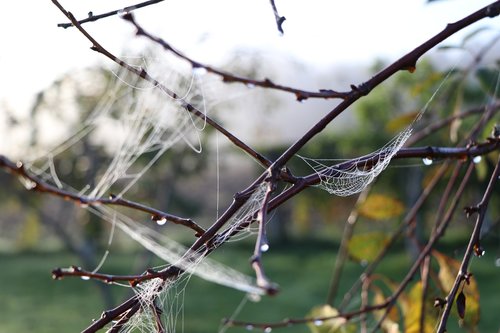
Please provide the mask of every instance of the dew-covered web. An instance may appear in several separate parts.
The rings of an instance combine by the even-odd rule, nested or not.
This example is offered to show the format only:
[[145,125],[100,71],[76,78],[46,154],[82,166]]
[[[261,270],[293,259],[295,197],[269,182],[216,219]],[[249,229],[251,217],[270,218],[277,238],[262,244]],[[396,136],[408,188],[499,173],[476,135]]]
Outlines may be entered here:
[[143,68],[152,73],[159,73],[165,86],[175,87],[178,95],[174,98],[160,88],[123,69],[113,72],[113,85],[86,119],[82,123],[81,127],[69,138],[51,151],[24,163],[27,167],[42,173],[48,172],[50,181],[60,188],[62,187],[53,163],[54,158],[82,140],[86,136],[91,136],[91,141],[98,146],[102,146],[111,158],[107,163],[107,168],[99,173],[93,184],[83,187],[79,193],[96,199],[108,195],[111,189],[119,197],[128,191],[137,181],[166,151],[179,142],[185,143],[196,152],[201,152],[202,148],[199,132],[205,128],[205,119],[193,116],[185,107],[188,103],[203,114],[207,114],[201,77],[193,71],[187,75],[173,70],[171,64],[162,64],[141,58],[134,58],[129,61],[139,68]]
[[220,237],[217,238],[215,242],[215,246],[228,242],[232,242],[239,241],[257,233],[259,228],[251,222],[255,221],[256,214],[262,206],[267,189],[267,184],[264,182],[256,187],[256,188],[250,197],[245,203],[229,220],[225,229],[220,233]]
[[[263,290],[256,286],[254,279],[218,262],[206,257],[206,253],[189,251],[186,247],[151,228],[141,224],[125,215],[106,206],[90,206],[89,209],[106,221],[110,222],[144,247],[169,264],[181,269],[183,272],[180,277],[165,280],[157,278],[139,284],[133,288],[141,304],[140,311],[126,325],[127,331],[156,332],[157,316],[156,307],[161,315],[162,323],[167,332],[175,332],[178,327],[177,319],[183,316],[183,303],[184,291],[191,276],[195,275],[203,279],[253,295],[263,295]],[[161,267],[156,267],[157,270],[168,267],[168,265]]]
[[[154,77],[159,79],[160,85],[153,85],[124,70],[112,71],[112,84],[95,108],[73,133],[70,137],[49,151],[41,153],[24,163],[25,168],[49,184],[90,199],[107,197],[111,193],[119,197],[126,193],[154,164],[161,156],[175,145],[186,145],[196,152],[202,152],[201,132],[207,123],[204,117],[196,117],[185,109],[188,103],[204,115],[216,101],[208,100],[204,93],[203,74],[198,71],[176,71],[177,67],[169,63],[162,64],[153,59],[140,57],[125,59],[132,65],[146,70]],[[182,326],[184,288],[193,274],[205,280],[236,289],[248,294],[261,295],[263,290],[256,286],[254,279],[206,257],[206,253],[192,252],[182,245],[107,205],[81,205],[112,225],[108,242],[108,247],[97,267],[92,268],[94,273],[99,271],[108,256],[115,228],[122,231],[165,262],[182,270],[182,276],[166,280],[155,279],[137,284],[133,289],[141,303],[140,311],[126,324],[125,331],[156,332],[159,313],[166,332],[174,332]],[[90,183],[76,189],[74,184],[67,184],[59,176],[55,160],[84,139],[106,151],[109,160],[99,162],[104,166]],[[247,205],[237,215],[239,221],[246,219],[258,207],[259,201],[254,195]],[[177,93],[175,99],[162,89],[161,84]],[[33,189],[34,183],[22,177],[23,185]]]
[[411,126],[403,130],[383,147],[369,155],[353,159],[336,165],[330,166],[326,164],[340,160],[322,159],[314,159],[300,156],[316,173],[320,179],[319,187],[331,194],[339,196],[347,196],[361,192],[367,186],[388,166],[392,158],[404,144],[411,135],[413,129]]
[[387,168],[392,159],[396,154],[405,144],[412,133],[415,125],[421,118],[445,83],[450,77],[456,66],[456,64],[447,74],[426,103],[421,109],[410,124],[381,148],[367,155],[347,160],[335,159],[324,159],[310,158],[298,155],[318,176],[320,181],[316,186],[326,191],[331,194],[339,196],[349,196],[363,191],[381,172]]

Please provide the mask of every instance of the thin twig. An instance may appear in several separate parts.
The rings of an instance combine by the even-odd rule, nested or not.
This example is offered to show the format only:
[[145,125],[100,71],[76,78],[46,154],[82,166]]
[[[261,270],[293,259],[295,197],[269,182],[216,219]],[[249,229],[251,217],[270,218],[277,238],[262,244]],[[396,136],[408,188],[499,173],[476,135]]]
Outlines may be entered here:
[[470,238],[468,245],[461,263],[460,268],[453,285],[446,299],[446,304],[440,320],[437,332],[442,333],[446,331],[446,324],[458,290],[460,283],[463,282],[468,274],[469,263],[474,252],[475,248],[479,246],[479,242],[481,229],[485,216],[490,198],[493,192],[495,182],[497,182],[500,174],[500,155],[496,165],[496,166],[490,178],[489,182],[482,199],[478,205],[467,210],[467,216],[471,213],[477,213],[477,216],[473,231]]
[[278,12],[277,8],[275,4],[275,0],[270,0],[270,3],[272,7],[274,16],[275,16],[275,19],[277,26],[278,31],[282,34],[284,34],[284,32],[282,26],[282,25],[286,19],[284,16],[280,16]]
[[401,294],[414,277],[424,259],[429,255],[437,242],[443,235],[453,216],[459,201],[465,189],[474,168],[474,164],[469,161],[469,165],[460,185],[456,192],[443,220],[435,235],[431,236],[428,242],[419,255],[405,277],[400,283],[398,287],[388,299],[387,305],[384,309],[384,313],[378,321],[372,331],[372,332],[376,332],[379,328],[381,324],[385,319]]
[[152,279],[157,278],[164,278],[164,272],[155,271],[149,268],[144,274],[136,275],[119,275],[105,274],[88,271],[76,266],[72,266],[68,268],[57,268],[52,271],[52,275],[53,279],[59,280],[65,277],[80,277],[90,279],[98,280],[108,284],[111,284],[115,282],[127,282],[133,287],[139,283],[143,281]]
[[430,255],[427,255],[424,259],[422,264],[421,273],[422,292],[421,297],[420,317],[419,320],[419,333],[425,333],[426,308],[427,302],[427,296],[429,288],[430,264]]
[[298,89],[274,83],[270,79],[258,80],[248,78],[240,76],[221,70],[209,65],[201,63],[192,59],[172,46],[160,37],[155,36],[148,32],[138,24],[132,14],[129,14],[122,17],[134,25],[137,36],[143,36],[149,39],[153,42],[161,46],[164,50],[169,51],[176,55],[178,57],[190,63],[193,69],[198,68],[202,68],[211,73],[220,76],[225,83],[238,82],[250,86],[254,86],[288,92],[296,95],[296,100],[301,101],[311,98],[321,98],[325,99],[338,98],[344,99],[348,96],[349,92],[339,92],[332,90],[322,89],[317,92]]
[[251,264],[256,274],[257,285],[265,290],[269,294],[274,294],[278,291],[276,285],[270,282],[265,274],[261,259],[262,253],[267,251],[269,249],[269,245],[266,234],[266,229],[268,205],[271,195],[274,191],[276,186],[276,177],[271,174],[267,180],[266,178],[267,187],[262,205],[259,210],[257,217],[259,228],[255,245],[254,253],[251,259]]
[[[151,5],[164,1],[165,0],[150,0],[134,5],[125,7],[121,9],[115,10],[100,14],[94,15],[91,11],[87,18],[77,21],[79,25],[89,22],[93,22],[101,19],[116,15],[120,15],[124,13],[128,13],[133,11],[136,9],[142,8]],[[67,28],[75,26],[73,22],[67,23],[60,23],[57,25],[58,27]]]
[[43,193],[49,193],[67,200],[71,200],[80,205],[96,206],[101,205],[117,205],[145,212],[152,215],[154,220],[164,219],[175,224],[183,225],[195,231],[198,238],[206,231],[203,228],[190,219],[186,218],[182,218],[162,211],[133,201],[111,195],[110,198],[98,198],[86,196],[62,189],[47,183],[32,174],[26,170],[22,162],[15,163],[4,156],[0,154],[0,167],[3,167],[12,173],[22,178],[25,182],[29,182],[27,188],[32,191]]

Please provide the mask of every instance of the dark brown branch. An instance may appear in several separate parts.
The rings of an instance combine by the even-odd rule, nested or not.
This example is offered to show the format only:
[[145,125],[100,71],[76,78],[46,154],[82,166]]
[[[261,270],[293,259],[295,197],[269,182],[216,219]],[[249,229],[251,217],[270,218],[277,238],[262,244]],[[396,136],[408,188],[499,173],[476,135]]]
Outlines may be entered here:
[[461,283],[467,278],[469,263],[475,250],[479,245],[481,229],[494,187],[496,181],[497,183],[500,175],[500,155],[496,165],[496,166],[490,178],[488,185],[481,201],[478,205],[467,210],[467,216],[471,212],[477,213],[477,216],[473,231],[471,235],[470,240],[461,263],[460,268],[453,285],[446,299],[446,304],[440,320],[437,332],[442,333],[446,331],[446,326],[449,315],[455,299],[456,294]]
[[116,333],[121,332],[122,329],[125,324],[139,311],[141,307],[141,303],[137,301],[130,309],[126,311],[122,317],[106,332],[109,333]]
[[98,280],[108,284],[111,284],[117,282],[127,282],[133,287],[139,283],[143,281],[152,279],[157,278],[164,278],[165,273],[152,270],[153,269],[148,269],[146,273],[139,275],[119,275],[105,274],[87,271],[79,267],[75,266],[72,266],[68,268],[57,268],[52,271],[52,275],[53,279],[59,280],[65,277],[82,277],[84,278]]
[[139,301],[138,302],[137,296],[133,296],[118,306],[110,310],[104,311],[99,319],[94,321],[89,327],[82,331],[82,333],[93,333],[103,328],[108,324],[125,313],[129,309],[137,305]]
[[137,30],[136,33],[139,36],[143,36],[158,44],[166,50],[171,52],[180,58],[190,63],[193,68],[202,68],[211,73],[220,76],[224,82],[230,83],[233,82],[239,82],[248,85],[288,92],[294,94],[299,102],[300,101],[310,98],[321,98],[325,99],[338,98],[344,99],[348,96],[349,92],[339,92],[331,90],[327,90],[323,89],[317,92],[311,91],[306,91],[282,85],[276,84],[269,79],[257,80],[239,76],[196,61],[187,56],[173,47],[163,39],[152,35],[139,25],[132,14],[129,14],[122,17],[133,24]]
[[[169,89],[159,81],[151,76],[144,68],[139,69],[130,65],[107,50],[96,41],[78,22],[71,13],[64,9],[57,0],[51,0],[59,9],[73,24],[92,44],[91,49],[105,56],[125,69],[149,82],[172,98],[177,99],[180,97],[176,93]],[[222,134],[232,142],[236,146],[258,161],[262,166],[269,167],[272,163],[262,155],[247,145],[211,118],[186,101],[183,101],[183,106],[188,112],[205,121],[211,126]]]
[[54,186],[43,181],[26,170],[21,162],[14,163],[4,156],[0,154],[0,166],[6,169],[11,173],[23,178],[26,181],[30,182],[29,190],[44,193],[49,193],[67,200],[73,201],[81,205],[96,206],[101,204],[106,205],[117,205],[145,212],[151,214],[156,219],[164,219],[175,224],[183,225],[195,231],[198,238],[206,231],[193,221],[187,218],[182,218],[139,203],[121,198],[111,195],[109,199],[105,198],[98,198],[90,197],[74,193]]
[[[121,9],[115,10],[100,14],[94,15],[91,11],[87,18],[77,21],[79,25],[89,22],[93,22],[105,18],[126,13],[129,13],[137,9],[141,8],[158,3],[165,0],[150,0],[134,5],[125,7]],[[60,23],[57,25],[58,27],[67,28],[75,26],[73,22],[67,23]]]
[[372,332],[376,332],[387,315],[401,294],[414,277],[424,259],[430,254],[438,240],[443,236],[453,216],[457,206],[471,175],[474,168],[474,163],[470,163],[457,191],[454,196],[445,216],[442,222],[434,235],[432,235],[426,245],[421,251],[419,255],[405,277],[400,283],[398,287],[389,298],[388,301],[387,307],[384,308],[384,314],[379,320],[376,326],[374,327]]
[[414,220],[418,212],[425,202],[439,181],[449,168],[449,164],[448,161],[441,166],[436,174],[432,178],[429,183],[424,189],[417,200],[404,218],[402,222],[399,226],[393,233],[386,245],[372,262],[365,269],[361,278],[356,281],[345,295],[343,300],[339,307],[342,310],[350,301],[355,292],[361,285],[364,279],[363,276],[370,276],[375,270],[378,265],[385,256],[389,250],[395,243],[398,238],[402,235],[404,231]]

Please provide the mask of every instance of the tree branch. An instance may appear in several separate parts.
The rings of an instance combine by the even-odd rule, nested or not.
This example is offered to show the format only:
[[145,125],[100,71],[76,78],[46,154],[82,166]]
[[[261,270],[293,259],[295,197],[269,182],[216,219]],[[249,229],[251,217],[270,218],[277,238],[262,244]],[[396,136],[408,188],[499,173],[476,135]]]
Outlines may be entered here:
[[195,231],[198,238],[206,231],[203,228],[190,219],[186,218],[182,218],[136,202],[110,195],[110,199],[89,197],[71,192],[46,183],[26,170],[22,162],[15,163],[4,156],[0,154],[0,166],[6,169],[11,173],[20,177],[25,181],[25,187],[29,190],[44,193],[49,193],[67,200],[71,200],[80,205],[96,206],[101,204],[106,205],[116,205],[130,208],[152,214],[152,220],[158,220],[165,219],[165,221],[169,221],[175,224],[183,225]]
[[[150,0],[134,5],[125,7],[121,9],[115,10],[100,14],[94,15],[91,11],[86,19],[76,21],[80,25],[89,22],[93,22],[98,20],[112,16],[131,12],[137,9],[141,8],[158,3],[165,0]],[[76,25],[72,22],[68,23],[59,23],[57,26],[65,29]]]
[[500,15],[500,0],[493,3],[458,21],[447,25],[444,30],[434,36],[384,69],[367,81],[357,86],[351,85],[352,90],[349,96],[317,123],[288,149],[274,162],[272,167],[279,169],[289,161],[303,146],[324,129],[327,125],[356,101],[364,96],[368,95],[374,88],[386,80],[400,70],[407,70],[413,72],[420,57],[434,47],[457,32],[470,25],[486,17],[494,17]]
[[470,240],[461,263],[460,268],[453,285],[446,299],[446,304],[440,320],[437,332],[442,333],[446,331],[446,324],[460,284],[465,280],[468,273],[468,266],[475,248],[480,248],[479,242],[481,229],[485,216],[490,198],[493,192],[495,182],[498,181],[500,174],[500,155],[499,157],[496,166],[490,178],[488,185],[481,201],[477,206],[466,209],[467,216],[471,213],[477,213],[477,216],[473,231],[471,235]]
[[[143,68],[139,69],[132,66],[111,53],[99,44],[78,22],[71,13],[64,9],[57,0],[51,0],[58,8],[72,23],[93,45],[90,49],[102,54],[122,67],[149,82],[172,98],[175,99],[181,98],[176,93],[169,89],[161,82],[154,78]],[[182,100],[183,104],[182,105],[188,112],[205,121],[231,141],[235,145],[252,157],[265,167],[272,165],[270,161],[262,155],[247,145],[211,118],[186,101]]]
[[339,92],[331,90],[322,89],[317,92],[302,90],[282,85],[276,84],[267,78],[263,80],[258,80],[242,77],[216,68],[212,66],[195,61],[173,47],[163,39],[152,35],[139,25],[132,14],[123,15],[123,18],[133,24],[137,30],[136,33],[139,36],[143,36],[162,47],[165,51],[170,51],[178,57],[190,63],[193,69],[198,68],[203,68],[208,72],[217,75],[221,77],[223,81],[228,83],[237,82],[247,85],[283,91],[295,94],[297,100],[300,101],[310,98],[321,98],[325,99],[338,98],[344,99],[348,96],[349,92]]
[[284,16],[280,16],[278,12],[277,8],[275,4],[275,0],[270,0],[270,3],[272,7],[274,16],[275,16],[275,19],[277,26],[278,31],[282,34],[284,34],[284,32],[282,26],[282,25],[286,19]]

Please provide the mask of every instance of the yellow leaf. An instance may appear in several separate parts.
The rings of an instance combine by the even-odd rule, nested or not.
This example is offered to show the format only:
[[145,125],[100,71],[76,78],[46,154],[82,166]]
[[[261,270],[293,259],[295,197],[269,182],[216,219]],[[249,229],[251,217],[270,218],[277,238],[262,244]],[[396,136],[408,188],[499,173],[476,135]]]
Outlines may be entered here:
[[339,314],[338,310],[334,308],[327,304],[315,307],[314,307],[309,314],[309,317],[313,319],[313,321],[308,323],[308,327],[312,333],[353,333],[357,331],[357,328],[355,324],[349,322],[344,318],[339,317],[331,319],[322,319],[320,318],[333,317]]
[[369,262],[373,261],[380,252],[387,244],[389,240],[387,234],[380,232],[369,232],[371,233],[358,234],[353,236],[348,242],[348,252],[351,258],[360,261],[365,261]]
[[[404,301],[405,303],[404,307],[405,317],[405,333],[417,333],[421,332],[420,327],[420,319],[422,315],[422,283],[419,281],[412,287]],[[426,299],[424,328],[423,332],[428,333],[433,333],[435,329],[439,313],[432,305],[431,300]]]
[[[469,285],[464,280],[465,285],[463,289],[467,303],[463,323],[466,326],[471,328],[476,326],[478,324],[480,317],[480,312],[479,299],[480,297],[477,283],[473,275],[469,279]],[[456,260],[434,250],[433,255],[437,260],[439,267],[439,272],[438,277],[443,293],[448,294],[453,285],[460,268],[461,263]]]
[[398,216],[402,214],[404,210],[404,205],[398,200],[385,195],[379,194],[371,194],[367,199],[360,207],[359,210],[360,215],[375,220],[381,220],[393,218]]
[[[399,333],[400,331],[398,322],[400,318],[399,312],[397,307],[393,306],[389,312],[386,318],[382,321],[381,326],[383,332],[390,333]],[[374,296],[373,300],[374,304],[381,304],[385,302],[385,298],[381,291],[377,289]],[[377,310],[379,311],[374,311],[374,315],[377,320],[381,319],[385,312],[385,310]]]

